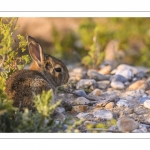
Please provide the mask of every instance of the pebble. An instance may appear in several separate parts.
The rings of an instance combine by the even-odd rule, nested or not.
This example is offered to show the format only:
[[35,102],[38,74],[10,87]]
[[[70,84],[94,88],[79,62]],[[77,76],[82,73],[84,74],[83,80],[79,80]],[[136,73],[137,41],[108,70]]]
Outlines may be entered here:
[[87,88],[90,87],[91,85],[95,85],[96,83],[97,82],[93,79],[81,79],[78,83],[77,81],[76,88],[77,89]]
[[138,128],[139,127],[139,123],[130,118],[125,117],[120,119],[117,121],[117,123],[118,129],[123,132],[130,132]]
[[150,97],[141,97],[139,101],[141,103],[139,104],[144,104],[145,101],[148,100],[150,101]]
[[114,75],[110,77],[110,81],[112,82],[113,81],[118,81],[124,83],[128,81],[124,76],[120,75]]
[[91,121],[85,121],[84,124],[85,126],[90,125],[96,125],[98,123]]
[[86,99],[87,95],[84,90],[76,90],[72,93],[79,95],[77,96],[85,97]]
[[102,93],[103,92],[99,89],[94,89],[92,92],[92,94],[96,96],[100,96]]
[[113,117],[113,115],[111,111],[105,110],[95,110],[93,113],[94,117],[102,119],[111,120]]
[[88,70],[87,75],[90,77],[88,78],[95,79],[96,81],[109,80],[109,76],[104,76],[106,75],[101,74],[94,70]]
[[73,106],[71,112],[71,113],[80,112],[84,112],[88,110],[89,106],[85,105],[79,105],[77,106]]
[[145,89],[146,85],[146,81],[144,80],[139,80],[135,82],[130,85],[127,90],[134,90],[141,89]]
[[110,73],[112,69],[113,68],[109,65],[105,66],[98,71],[100,74],[105,74],[103,75],[109,74],[110,74]]
[[125,87],[123,83],[118,81],[112,81],[110,85],[111,85],[111,87],[115,89],[120,90],[124,89]]
[[82,119],[86,117],[89,113],[84,113],[82,112],[78,114],[77,117],[77,118]]
[[110,109],[114,107],[114,102],[108,102],[110,103],[106,104],[105,108],[108,109]]
[[98,81],[97,84],[97,88],[101,89],[105,89],[109,86],[110,82],[109,80],[105,80],[103,81]]
[[145,127],[142,128],[133,130],[132,133],[147,133],[147,128]]
[[139,71],[136,75],[137,78],[140,79],[141,79],[146,77],[146,73],[143,71]]
[[138,73],[138,69],[135,67],[125,64],[120,64],[117,68],[117,70],[130,70],[134,73],[132,74],[137,74]]
[[82,105],[89,104],[91,102],[89,100],[84,97],[79,97],[76,99],[75,100],[73,103],[75,105]]
[[117,75],[121,75],[125,77],[126,79],[131,80],[134,76],[134,75],[131,70],[119,70],[115,73]]
[[122,99],[121,99],[115,104],[119,107],[129,107],[129,105],[127,101]]
[[144,107],[150,109],[150,100],[146,100],[144,103]]

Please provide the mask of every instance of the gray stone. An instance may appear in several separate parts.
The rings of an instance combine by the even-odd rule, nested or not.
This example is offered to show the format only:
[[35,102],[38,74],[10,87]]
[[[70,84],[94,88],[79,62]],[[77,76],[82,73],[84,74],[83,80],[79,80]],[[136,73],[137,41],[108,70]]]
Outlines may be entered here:
[[115,104],[119,107],[129,107],[129,105],[127,101],[122,99],[121,99]]
[[74,91],[73,92],[73,93],[79,95],[77,96],[85,97],[86,99],[87,95],[84,90],[76,90]]
[[75,105],[82,105],[89,104],[91,102],[89,100],[84,97],[79,97],[72,103]]
[[85,119],[85,117],[90,113],[82,113],[82,112],[78,114],[77,117],[77,118],[81,119]]
[[133,74],[137,74],[138,73],[138,69],[135,67],[125,64],[120,64],[117,68],[117,70],[131,70]]
[[110,81],[112,82],[113,81],[118,81],[124,83],[128,81],[124,76],[120,75],[114,75],[110,77]]
[[113,115],[111,111],[105,110],[95,110],[93,113],[94,117],[102,119],[111,120],[113,117]]
[[118,70],[115,74],[117,75],[121,75],[125,77],[126,79],[131,80],[134,76],[134,75],[131,70],[126,70],[128,69],[124,70]]
[[96,81],[109,80],[109,76],[104,76],[106,75],[101,74],[94,70],[88,70],[87,75],[90,77],[88,78],[95,79]]
[[143,103],[147,100],[150,100],[150,97],[146,96],[148,97],[141,97],[139,101],[140,103],[141,104],[145,104]]
[[105,80],[103,81],[98,81],[97,84],[97,88],[101,89],[105,89],[109,86],[110,82],[111,81]]
[[93,79],[81,79],[78,83],[77,81],[76,88],[77,89],[81,89],[90,87],[91,85],[95,85],[96,83],[97,82]]
[[96,125],[98,123],[91,121],[85,121],[84,124],[85,126],[90,125]]
[[112,81],[110,85],[111,85],[111,87],[115,89],[120,90],[124,89],[125,87],[123,83],[118,81]]

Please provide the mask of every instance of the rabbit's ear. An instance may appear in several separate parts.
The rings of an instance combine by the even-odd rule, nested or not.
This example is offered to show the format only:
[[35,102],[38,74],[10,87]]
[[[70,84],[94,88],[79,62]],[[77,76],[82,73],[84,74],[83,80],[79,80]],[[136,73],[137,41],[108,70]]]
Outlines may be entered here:
[[44,61],[44,56],[41,46],[37,43],[31,41],[28,46],[29,51],[30,55],[34,61],[38,64],[38,65],[40,68],[43,63]]

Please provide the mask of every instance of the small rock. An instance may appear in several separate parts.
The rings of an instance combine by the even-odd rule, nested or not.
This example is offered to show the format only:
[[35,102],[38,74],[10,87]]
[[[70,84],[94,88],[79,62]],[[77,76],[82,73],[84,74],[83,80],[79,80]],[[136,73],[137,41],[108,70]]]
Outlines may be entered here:
[[121,99],[115,104],[119,107],[129,107],[129,105],[126,100],[123,100]]
[[77,81],[76,88],[77,89],[87,88],[90,87],[91,85],[95,85],[96,83],[97,82],[93,79],[81,79],[78,83]]
[[113,117],[113,113],[112,115],[111,111],[105,110],[95,110],[93,113],[94,117],[102,119],[111,120]]
[[94,89],[92,92],[93,95],[100,96],[102,93],[100,89]]
[[118,127],[115,125],[112,126],[107,129],[113,131],[118,131]]
[[126,70],[128,69],[124,70],[119,70],[114,74],[119,75],[121,75],[125,77],[126,79],[131,80],[132,79],[134,75],[131,70]]
[[90,125],[96,125],[98,123],[91,121],[85,121],[84,124],[85,126]]
[[76,90],[72,93],[79,95],[77,96],[85,97],[86,99],[87,95],[84,90]]
[[100,74],[105,74],[103,75],[109,74],[110,74],[110,73],[112,69],[113,68],[109,65],[107,66],[105,66],[98,71]]
[[97,84],[97,88],[101,89],[105,89],[109,86],[110,82],[111,81],[105,80],[103,81],[98,81]]
[[106,75],[101,74],[94,70],[88,70],[87,74],[91,79],[95,79],[97,81],[108,80],[109,78],[109,76],[104,76]]
[[145,101],[148,100],[150,101],[150,97],[141,97],[139,101],[141,103],[139,104],[144,104]]
[[61,107],[57,107],[56,111],[57,110],[60,114],[61,113],[65,112],[65,108]]
[[82,119],[86,117],[89,113],[82,113],[82,112],[78,114],[77,117],[77,118]]
[[123,83],[118,81],[112,81],[110,85],[111,85],[112,88],[120,90],[124,89],[125,87]]
[[125,64],[120,64],[117,68],[117,70],[122,70],[126,69],[131,70],[133,74],[137,74],[138,73],[138,69],[132,66]]
[[108,102],[110,103],[106,104],[105,108],[108,109],[110,109],[114,107],[114,102]]
[[141,89],[145,89],[146,83],[146,81],[144,80],[139,80],[135,82],[130,85],[127,90],[134,90]]
[[138,129],[136,129],[131,132],[133,133],[143,133],[142,130]]
[[143,71],[139,71],[136,75],[137,78],[140,79],[145,78],[147,76],[145,72]]
[[129,86],[130,84],[130,82],[125,82],[124,85]]
[[132,133],[147,133],[147,128],[145,127],[142,128],[133,130]]
[[130,118],[124,117],[126,118],[121,118],[121,119],[117,121],[117,125],[119,130],[123,132],[130,132],[138,128],[139,127],[139,123]]
[[73,106],[72,111],[71,109],[71,113],[78,112],[84,112],[88,110],[89,106],[85,105],[79,105],[77,106]]
[[144,107],[150,109],[150,100],[146,100],[144,103]]
[[82,105],[89,104],[91,102],[89,100],[84,97],[79,97],[72,103],[75,105]]
[[113,81],[118,81],[124,83],[128,81],[124,76],[120,75],[114,75],[110,77],[110,81],[112,82]]

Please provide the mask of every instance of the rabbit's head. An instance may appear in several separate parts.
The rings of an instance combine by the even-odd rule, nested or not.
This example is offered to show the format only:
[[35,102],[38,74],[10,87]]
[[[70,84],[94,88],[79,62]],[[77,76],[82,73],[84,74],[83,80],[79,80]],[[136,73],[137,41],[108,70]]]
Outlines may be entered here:
[[30,67],[31,70],[36,70],[42,73],[42,74],[49,82],[53,84],[54,88],[55,87],[59,86],[68,82],[69,76],[68,70],[66,66],[59,60],[54,57],[51,56],[47,54],[44,54],[42,48],[38,42],[32,37],[31,36],[27,36],[28,46],[29,53],[33,61]]

